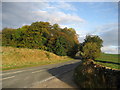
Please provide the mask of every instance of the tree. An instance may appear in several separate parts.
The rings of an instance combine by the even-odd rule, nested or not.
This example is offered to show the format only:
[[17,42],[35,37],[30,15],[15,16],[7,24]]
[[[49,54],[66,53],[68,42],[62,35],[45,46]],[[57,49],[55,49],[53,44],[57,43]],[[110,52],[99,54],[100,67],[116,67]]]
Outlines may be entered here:
[[62,37],[58,37],[56,41],[54,49],[54,53],[60,56],[64,56],[67,55],[65,45],[66,47],[66,43],[65,38]]
[[79,44],[77,35],[74,29],[72,28],[59,28],[61,27],[57,24],[50,25],[50,23],[49,22],[45,22],[39,21],[41,22],[34,22],[30,25],[26,25],[21,27],[22,28],[14,29],[10,28],[6,28],[2,30],[2,45],[7,46],[12,46],[22,48],[40,49],[46,50],[54,53],[58,55],[63,56],[67,55],[70,56],[74,56],[78,50],[77,47]]
[[87,35],[84,42],[80,44],[80,48],[79,46],[80,50],[80,56],[84,59],[93,59],[93,60],[99,56],[101,52],[101,48],[103,45],[102,46],[103,41],[99,36],[93,35],[95,36],[91,35]]
[[89,42],[85,44],[82,49],[82,52],[80,52],[80,56],[81,56],[85,59],[93,59],[93,60],[99,56],[101,52],[100,48],[98,47],[96,43],[92,42]]
[[103,45],[102,46],[103,42],[103,41],[99,36],[95,35],[87,35],[85,39],[84,38],[84,43],[83,44],[90,42],[95,42],[98,46],[100,49]]
[[2,45],[5,46],[13,46],[17,43],[15,42],[14,41],[14,36],[13,35],[16,31],[16,29],[8,28],[4,28],[2,31]]
[[73,44],[75,45],[70,48],[69,49],[67,53],[68,56],[74,57],[79,50],[78,51],[79,45],[77,44]]

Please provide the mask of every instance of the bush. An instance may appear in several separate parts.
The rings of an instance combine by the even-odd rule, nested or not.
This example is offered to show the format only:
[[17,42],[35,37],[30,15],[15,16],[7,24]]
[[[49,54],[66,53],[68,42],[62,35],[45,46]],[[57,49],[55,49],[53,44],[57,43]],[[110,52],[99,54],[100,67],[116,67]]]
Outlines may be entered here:
[[80,44],[79,50],[80,52],[80,56],[84,59],[93,59],[93,60],[98,57],[100,56],[101,50],[102,45],[103,41],[99,36],[93,35],[95,36],[91,35],[87,35],[84,42]]
[[80,56],[84,58],[85,59],[93,59],[93,60],[99,56],[100,56],[101,51],[99,47],[98,47],[96,43],[90,42],[91,43],[87,43],[83,46],[82,51],[81,53],[80,51]]

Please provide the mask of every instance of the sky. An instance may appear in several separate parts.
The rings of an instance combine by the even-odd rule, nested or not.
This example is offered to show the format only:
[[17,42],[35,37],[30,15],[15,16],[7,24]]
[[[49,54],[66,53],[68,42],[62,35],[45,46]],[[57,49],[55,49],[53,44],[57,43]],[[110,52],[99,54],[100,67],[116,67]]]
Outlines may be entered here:
[[[3,28],[7,27],[12,28],[18,28],[24,25],[29,25],[33,22],[40,21],[47,21],[51,23],[51,24],[55,24],[55,23],[59,24],[61,28],[67,27],[70,28],[74,28],[79,36],[79,40],[81,44],[84,40],[86,35],[99,35],[103,40],[104,41],[102,49],[103,52],[116,54],[117,52],[118,54],[118,3],[116,2],[2,2],[2,28],[0,28],[0,30]],[[1,16],[1,11],[0,14]]]

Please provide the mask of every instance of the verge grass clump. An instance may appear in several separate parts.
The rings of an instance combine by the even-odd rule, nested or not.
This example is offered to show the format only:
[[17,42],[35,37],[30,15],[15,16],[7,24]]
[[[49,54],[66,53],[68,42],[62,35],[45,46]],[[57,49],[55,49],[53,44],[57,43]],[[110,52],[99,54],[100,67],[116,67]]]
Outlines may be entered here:
[[19,68],[34,66],[44,65],[49,64],[59,63],[67,61],[72,60],[72,59],[66,56],[58,56],[54,54],[43,50],[33,49],[22,48],[6,47],[2,47],[2,69],[5,70]]

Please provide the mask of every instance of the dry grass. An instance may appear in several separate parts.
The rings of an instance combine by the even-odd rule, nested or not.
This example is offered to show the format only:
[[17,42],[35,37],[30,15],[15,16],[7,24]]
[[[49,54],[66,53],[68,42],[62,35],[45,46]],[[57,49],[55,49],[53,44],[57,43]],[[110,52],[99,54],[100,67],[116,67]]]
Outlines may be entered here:
[[58,56],[52,53],[46,51],[35,49],[20,48],[6,47],[2,47],[2,69],[5,70],[19,68],[33,66],[40,65],[51,64],[63,62],[67,61],[72,60],[72,59],[66,56]]

